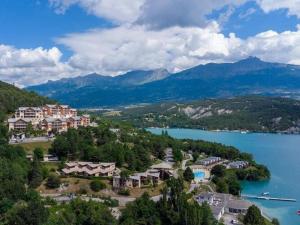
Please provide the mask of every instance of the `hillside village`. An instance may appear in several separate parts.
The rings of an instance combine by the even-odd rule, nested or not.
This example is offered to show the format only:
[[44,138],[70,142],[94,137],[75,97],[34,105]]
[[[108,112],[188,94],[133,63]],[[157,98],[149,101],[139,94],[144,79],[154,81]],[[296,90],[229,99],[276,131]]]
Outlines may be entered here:
[[[195,200],[201,206],[204,201],[208,203],[216,220],[221,221],[225,220],[238,221],[240,215],[244,215],[251,204],[239,198],[240,186],[230,194],[225,190],[219,188],[219,180],[227,179],[214,174],[215,167],[222,166],[223,171],[247,171],[256,167],[252,160],[234,151],[237,155],[233,157],[225,152],[221,153],[223,147],[213,153],[206,147],[208,151],[195,154],[195,149],[188,145],[183,148],[182,142],[177,143],[165,133],[160,137],[138,129],[125,127],[120,124],[114,125],[97,120],[99,127],[81,125],[73,127],[67,126],[67,130],[60,130],[51,144],[51,148],[43,152],[44,156],[40,158],[43,166],[49,165],[59,183],[53,187],[49,186],[49,177],[36,188],[42,196],[50,197],[59,203],[72,201],[73,197],[97,199],[108,198],[118,201],[119,205],[115,210],[116,217],[120,216],[118,208],[126,205],[147,192],[153,200],[158,201],[161,196],[160,192],[172,179],[183,179],[186,192],[193,194]],[[51,117],[57,119],[63,118],[68,119],[78,115],[75,109],[52,112]],[[131,154],[148,154],[139,159],[146,162],[141,164],[127,157]],[[43,111],[36,114],[39,121],[45,120],[49,114],[45,107]],[[87,153],[91,156],[81,156],[88,149],[97,145],[99,153]],[[19,110],[15,114],[16,118],[28,117],[30,109],[26,114]],[[27,158],[34,162],[36,158],[36,148],[32,153],[28,154]],[[91,186],[93,182],[98,182],[101,188],[94,190]],[[150,150],[150,155],[143,150],[138,146],[144,146]],[[90,139],[90,147],[84,145]],[[224,195],[216,193],[225,191]],[[39,129],[38,124],[35,129]],[[63,146],[67,146],[65,150]]]
[[[143,129],[135,128],[128,124],[113,121],[93,115],[83,114],[77,110],[67,105],[51,104],[44,104],[40,106],[25,106],[19,107],[11,114],[5,125],[8,131],[5,137],[13,137],[4,149],[11,151],[25,151],[18,165],[27,165],[22,171],[27,171],[28,187],[37,191],[48,207],[64,207],[77,201],[80,205],[90,201],[108,205],[109,213],[117,220],[121,220],[124,216],[124,209],[128,209],[130,204],[135,204],[141,199],[152,202],[159,207],[165,199],[180,196],[186,198],[186,204],[192,204],[194,209],[201,206],[200,211],[210,208],[211,217],[209,221],[219,221],[219,224],[240,224],[251,204],[240,197],[241,188],[238,180],[255,180],[268,179],[269,175],[267,168],[256,163],[250,155],[241,152],[234,148],[204,141],[182,140],[172,139],[166,131],[159,135],[155,135]],[[25,134],[26,139],[11,141]],[[171,211],[175,206],[169,205]],[[172,194],[172,190],[177,192]]]
[[55,132],[59,133],[65,131],[66,131],[70,128],[74,128],[76,129],[80,126],[86,127],[90,125],[90,116],[86,114],[81,116],[77,116],[77,110],[66,105],[51,105],[47,104],[47,105],[39,107],[19,107],[15,112],[12,118],[8,119],[9,131],[15,130],[18,131],[25,131],[30,125],[35,130],[40,130],[45,131],[45,133]]

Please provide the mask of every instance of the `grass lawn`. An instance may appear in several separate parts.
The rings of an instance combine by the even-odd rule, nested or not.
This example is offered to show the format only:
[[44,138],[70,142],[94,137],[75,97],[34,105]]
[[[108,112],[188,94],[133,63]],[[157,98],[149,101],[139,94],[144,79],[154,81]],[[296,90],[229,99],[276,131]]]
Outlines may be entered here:
[[27,153],[32,153],[34,149],[38,147],[43,149],[44,151],[44,153],[48,153],[48,150],[51,146],[52,142],[51,141],[47,142],[41,142],[25,143],[21,143],[16,145],[22,146],[25,149]]
[[156,187],[148,187],[136,188],[130,189],[130,197],[138,197],[142,196],[143,193],[148,192],[149,195],[152,196],[156,196],[161,194],[160,190],[165,186],[165,182],[161,183]]
[[[86,194],[96,196],[102,197],[107,195],[107,193],[103,190],[104,191],[95,192],[90,189],[90,184],[92,180],[92,179],[79,178],[73,177],[69,177],[65,178],[61,178],[61,183],[67,184],[65,188],[63,190],[55,189],[48,189],[45,185],[45,180],[43,183],[40,187],[36,188],[39,193],[48,194],[63,194],[76,193],[78,194],[83,188],[86,192]],[[105,183],[106,187],[107,190],[111,190],[112,188],[110,183],[109,180],[101,180],[101,182]]]
[[[42,194],[66,194],[73,193],[80,194],[81,190],[85,190],[86,194],[89,195],[101,197],[105,197],[112,196],[116,197],[119,196],[117,193],[112,190],[112,186],[110,181],[107,179],[101,179],[101,182],[105,183],[106,187],[107,188],[98,192],[95,192],[90,189],[90,184],[93,179],[82,178],[72,177],[64,177],[66,178],[61,178],[61,183],[62,183],[66,184],[65,188],[61,189],[57,188],[58,189],[48,189],[45,185],[46,180],[37,189],[38,192]],[[127,197],[138,197],[142,196],[143,193],[148,192],[150,196],[156,196],[161,194],[160,192],[163,188],[165,185],[164,181],[157,186],[155,187],[148,187],[136,188],[130,189],[130,196]],[[57,165],[48,163],[46,165],[50,167],[57,167]]]
[[43,162],[43,164],[42,165],[46,167],[49,171],[57,171],[59,166],[60,162]]

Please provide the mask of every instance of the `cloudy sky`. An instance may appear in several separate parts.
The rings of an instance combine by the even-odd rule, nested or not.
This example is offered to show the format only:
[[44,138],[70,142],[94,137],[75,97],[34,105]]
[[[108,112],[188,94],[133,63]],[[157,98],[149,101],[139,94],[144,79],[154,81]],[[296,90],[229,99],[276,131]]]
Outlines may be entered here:
[[25,86],[37,84],[66,77],[73,77],[94,72],[104,75],[117,75],[132,70],[145,70],[161,68],[165,68],[172,72],[177,72],[196,65],[211,62],[233,62],[251,56],[256,56],[267,61],[300,64],[300,0],[25,0],[19,1],[1,0],[0,5],[0,80],[21,86]]

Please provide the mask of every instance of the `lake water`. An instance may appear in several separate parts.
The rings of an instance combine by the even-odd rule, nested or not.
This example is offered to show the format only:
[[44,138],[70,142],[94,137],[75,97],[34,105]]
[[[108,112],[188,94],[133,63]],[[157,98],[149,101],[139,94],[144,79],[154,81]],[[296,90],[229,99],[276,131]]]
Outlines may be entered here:
[[[295,212],[300,209],[300,135],[286,135],[274,134],[254,133],[244,134],[232,132],[215,132],[187,129],[167,129],[170,136],[177,138],[182,138],[199,139],[222,143],[228,145],[234,146],[245,152],[252,153],[256,161],[266,165],[270,169],[272,176],[269,182],[243,182],[243,194],[250,194],[259,195],[263,192],[270,192],[271,197],[276,197],[293,198],[297,199],[297,203],[287,202],[280,202],[261,200],[255,200],[255,203],[261,207],[264,213],[271,217],[275,217],[279,219],[282,225],[300,225],[300,217]],[[147,129],[150,131],[157,134],[161,134],[162,129],[158,129]]]

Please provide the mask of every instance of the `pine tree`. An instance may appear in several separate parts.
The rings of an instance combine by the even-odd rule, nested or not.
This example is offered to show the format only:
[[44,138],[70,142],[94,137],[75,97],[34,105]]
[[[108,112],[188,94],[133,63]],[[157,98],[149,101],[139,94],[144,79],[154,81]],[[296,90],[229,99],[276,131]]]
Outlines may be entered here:
[[247,225],[265,225],[265,222],[263,217],[262,217],[260,209],[254,205],[253,205],[248,209],[247,213],[244,218],[244,224]]
[[29,176],[29,186],[32,188],[36,188],[41,184],[43,180],[43,176],[42,169],[40,162],[37,157],[34,157],[32,164],[32,167]]
[[187,167],[183,174],[184,179],[189,182],[191,182],[194,178],[194,174],[190,167]]

